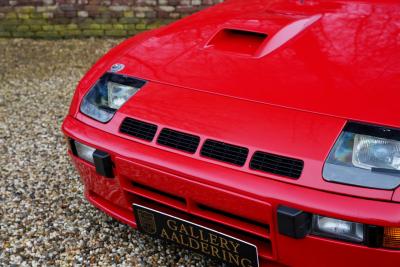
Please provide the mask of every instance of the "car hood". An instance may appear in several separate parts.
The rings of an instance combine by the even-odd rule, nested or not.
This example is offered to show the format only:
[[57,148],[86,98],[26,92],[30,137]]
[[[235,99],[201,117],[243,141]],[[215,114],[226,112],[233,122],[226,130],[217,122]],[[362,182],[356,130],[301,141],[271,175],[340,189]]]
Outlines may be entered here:
[[[250,156],[256,151],[263,151],[281,156],[304,160],[304,170],[301,177],[297,180],[255,172],[246,167],[228,166],[238,171],[255,173],[257,177],[265,177],[316,189],[367,198],[390,200],[393,192],[324,182],[322,175],[323,163],[348,119],[396,127],[400,127],[400,114],[397,102],[398,90],[400,82],[400,6],[390,2],[370,4],[361,2],[303,1],[258,1],[254,0],[242,1],[231,0],[181,20],[169,26],[139,35],[126,41],[112,50],[93,67],[79,84],[71,106],[71,114],[84,123],[124,138],[141,141],[123,134],[119,130],[122,122],[127,116],[158,125],[160,129],[166,127],[198,136],[203,140],[212,139],[248,148]],[[122,63],[126,66],[119,73],[150,81],[117,112],[112,120],[106,124],[95,121],[78,112],[79,102],[97,79],[115,63]],[[173,150],[171,152],[218,164],[197,154],[189,155]],[[147,145],[165,149],[155,142],[142,142]]]
[[132,46],[118,60],[126,65],[124,72],[148,80],[256,102],[302,110],[336,117],[397,127],[400,127],[400,114],[397,101],[400,78],[400,7],[394,2],[377,3],[318,1],[278,1],[257,1],[229,1],[196,14],[157,31],[151,36]]

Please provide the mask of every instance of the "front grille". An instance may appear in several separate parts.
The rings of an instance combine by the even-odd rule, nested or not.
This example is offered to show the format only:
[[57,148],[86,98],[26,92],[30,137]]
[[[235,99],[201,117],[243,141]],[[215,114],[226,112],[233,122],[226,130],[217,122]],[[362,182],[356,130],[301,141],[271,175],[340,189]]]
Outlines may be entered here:
[[299,178],[303,170],[304,162],[301,160],[285,157],[263,152],[258,151],[254,154],[250,164],[250,168],[252,169],[275,174],[292,178]]
[[213,140],[208,139],[204,144],[201,151],[202,156],[210,158],[229,163],[240,166],[243,166],[246,161],[249,150],[247,148],[233,145]]
[[[253,155],[249,165],[250,169],[296,179],[300,177],[305,164],[302,160],[286,157],[264,152],[258,151]],[[234,145],[218,141],[207,139],[204,143],[200,152],[201,156],[232,164],[238,166],[244,166],[249,152],[248,148]],[[167,128],[163,128],[160,133],[157,139],[157,144],[193,154],[196,152],[200,142],[200,137],[198,136],[178,131]],[[120,127],[120,132],[126,134],[130,135],[143,140],[150,141],[154,139],[157,132],[157,125],[141,121],[131,118],[125,118]]]
[[179,150],[191,153],[195,153],[199,144],[200,141],[200,137],[193,135],[173,130],[166,128],[164,128],[161,132],[157,140],[157,143],[165,146],[173,148]]
[[148,141],[152,141],[157,131],[157,126],[153,124],[148,123],[134,119],[130,118],[125,118],[123,122],[120,127],[120,132]]
[[[149,186],[138,185],[136,182],[130,184],[125,182],[124,192],[126,192],[128,202],[140,205],[189,221],[248,242],[257,246],[260,260],[271,260],[273,256],[272,250],[272,243],[270,239],[270,226],[268,222],[262,223],[228,212],[213,208],[206,207],[200,203],[191,200],[192,209],[188,209],[186,200],[182,197],[154,189]],[[128,182],[127,178],[125,176],[123,181]]]

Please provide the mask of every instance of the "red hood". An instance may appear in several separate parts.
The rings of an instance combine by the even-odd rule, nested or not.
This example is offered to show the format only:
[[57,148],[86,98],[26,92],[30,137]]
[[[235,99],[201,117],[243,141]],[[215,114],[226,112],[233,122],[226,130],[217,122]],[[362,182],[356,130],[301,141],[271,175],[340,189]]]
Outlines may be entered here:
[[[304,5],[297,1],[253,1],[228,1],[180,21],[154,33],[151,37],[132,46],[124,56],[117,61],[127,64],[124,73],[150,80],[243,99],[308,111],[349,119],[400,127],[400,116],[397,99],[400,81],[400,6],[394,2],[378,3],[305,1]],[[216,33],[226,28],[253,31],[269,35],[253,56],[237,54],[225,51],[231,40],[226,39],[222,50],[209,45]],[[231,42],[234,50],[235,43]]]
[[[231,0],[177,22],[167,27],[143,34],[128,40],[112,50],[96,64],[80,83],[71,106],[71,114],[87,124],[125,138],[119,131],[122,120],[128,116],[200,136],[204,139],[211,138],[250,148],[250,154],[257,150],[266,151],[281,155],[305,160],[303,176],[297,181],[263,174],[258,175],[300,185],[354,196],[390,200],[393,191],[369,189],[325,182],[322,178],[322,167],[331,147],[348,119],[400,127],[400,115],[397,102],[400,77],[400,5],[392,3],[326,2],[305,1],[304,5],[292,2],[256,0],[242,1]],[[110,123],[104,124],[95,121],[79,113],[79,102],[90,87],[113,63],[123,63],[127,66],[120,73],[149,80],[148,84],[119,110]],[[264,33],[267,37],[251,55],[245,55],[227,50],[249,51],[250,46],[240,40],[223,40],[222,45],[215,41],[222,29],[240,29],[260,33],[248,39],[251,45]],[[231,167],[244,172],[240,167]],[[194,156],[204,161],[200,156]]]

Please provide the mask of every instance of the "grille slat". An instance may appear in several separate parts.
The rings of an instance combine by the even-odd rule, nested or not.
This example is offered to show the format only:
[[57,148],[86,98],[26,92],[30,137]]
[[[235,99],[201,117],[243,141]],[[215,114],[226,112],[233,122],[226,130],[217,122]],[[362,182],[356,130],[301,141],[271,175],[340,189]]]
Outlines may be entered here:
[[213,140],[208,139],[204,144],[201,151],[202,156],[210,158],[229,163],[240,166],[243,166],[246,161],[248,154],[249,150],[247,148],[233,145]]
[[252,162],[255,164],[270,164],[272,166],[279,166],[279,168],[290,169],[302,170],[303,166],[294,163],[292,164],[282,163],[278,161],[271,161],[267,159],[265,161],[255,160]]
[[125,118],[120,127],[120,132],[136,137],[140,139],[148,141],[152,141],[154,138],[157,131],[157,127],[156,125],[145,122],[130,118]]
[[157,143],[161,145],[173,148],[179,150],[191,153],[195,153],[199,144],[200,140],[200,137],[193,135],[173,130],[166,128],[164,128],[161,132],[157,140]]
[[264,152],[258,151],[254,154],[250,164],[250,168],[254,170],[259,170],[261,171],[275,174],[292,178],[299,178],[302,172],[305,163],[301,160],[280,156]]

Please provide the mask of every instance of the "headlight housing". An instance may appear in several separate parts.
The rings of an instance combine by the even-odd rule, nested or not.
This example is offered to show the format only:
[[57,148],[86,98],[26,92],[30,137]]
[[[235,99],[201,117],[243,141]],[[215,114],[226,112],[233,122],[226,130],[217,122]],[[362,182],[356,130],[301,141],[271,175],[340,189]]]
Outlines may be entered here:
[[102,76],[83,98],[80,108],[80,111],[84,114],[98,121],[105,123],[111,120],[117,110],[128,100],[140,90],[144,86],[145,82],[134,78],[112,73],[107,73]]
[[334,218],[317,215],[313,215],[311,232],[312,234],[326,237],[348,241],[356,243],[360,243],[364,241],[364,225],[360,223],[353,222]]
[[400,185],[400,130],[377,126],[365,125],[354,123],[348,123],[330,153],[324,166],[323,173],[324,179],[328,181],[365,187],[379,189],[391,190]]

